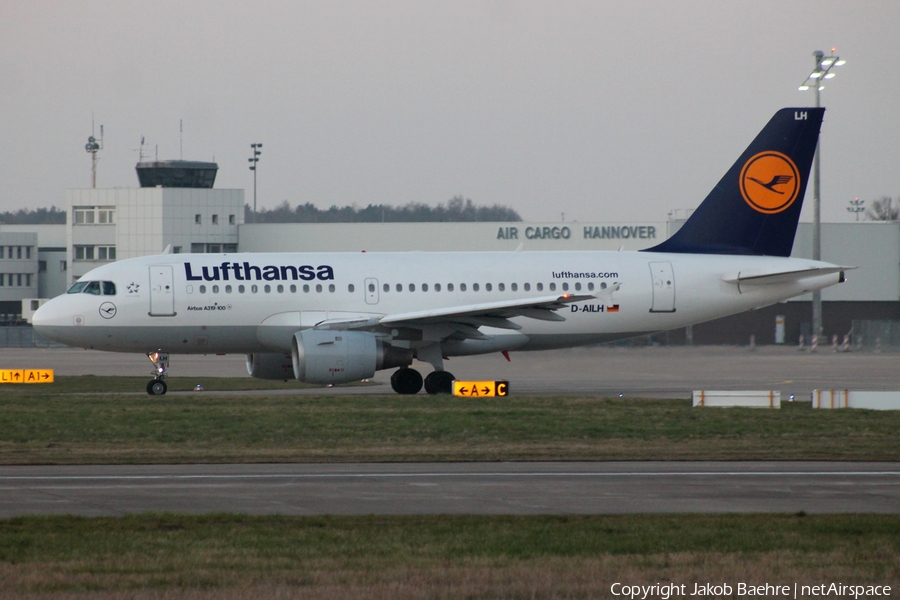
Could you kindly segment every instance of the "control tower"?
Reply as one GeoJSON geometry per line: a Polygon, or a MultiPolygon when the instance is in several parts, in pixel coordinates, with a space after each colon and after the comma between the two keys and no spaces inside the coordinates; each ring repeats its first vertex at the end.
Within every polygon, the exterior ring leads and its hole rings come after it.
{"type": "Polygon", "coordinates": [[[157,187],[170,188],[190,188],[209,189],[213,187],[218,168],[217,163],[179,160],[167,160],[169,161],[137,162],[136,170],[141,188],[153,188],[157,187]]]}

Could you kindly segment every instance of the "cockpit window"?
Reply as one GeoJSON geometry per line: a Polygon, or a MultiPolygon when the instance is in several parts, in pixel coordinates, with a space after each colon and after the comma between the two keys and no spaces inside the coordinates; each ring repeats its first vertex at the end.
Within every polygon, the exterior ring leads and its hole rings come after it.
{"type": "Polygon", "coordinates": [[[116,295],[116,286],[114,282],[108,281],[90,281],[86,282],[82,281],[72,285],[67,292],[67,294],[85,293],[95,295],[102,295],[107,296],[116,295]]]}

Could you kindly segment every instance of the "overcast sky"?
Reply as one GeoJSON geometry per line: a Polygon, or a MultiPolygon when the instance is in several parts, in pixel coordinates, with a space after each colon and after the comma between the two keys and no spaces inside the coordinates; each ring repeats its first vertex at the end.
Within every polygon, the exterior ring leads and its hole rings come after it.
{"type": "MultiPolygon", "coordinates": [[[[258,201],[261,207],[309,202],[317,205],[439,203],[459,194],[481,204],[507,204],[531,221],[610,221],[662,221],[671,209],[695,208],[777,108],[814,105],[814,93],[797,90],[814,65],[812,51],[834,47],[847,62],[821,93],[826,112],[821,141],[823,221],[848,221],[848,200],[900,195],[900,1],[591,1],[259,1],[0,1],[0,210],[65,204],[65,189],[90,187],[91,161],[85,147],[93,119],[106,130],[97,187],[138,187],[134,168],[142,135],[150,157],[217,161],[217,188],[243,188],[252,204],[251,142],[264,143],[258,174],[258,201]],[[179,120],[183,120],[183,156],[179,144],[179,120]]],[[[802,220],[811,220],[810,201],[806,202],[802,220]]]]}

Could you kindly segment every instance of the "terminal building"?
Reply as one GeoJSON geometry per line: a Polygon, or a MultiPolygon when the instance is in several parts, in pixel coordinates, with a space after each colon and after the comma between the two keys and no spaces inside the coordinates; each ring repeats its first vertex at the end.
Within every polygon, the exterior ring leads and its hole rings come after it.
{"type": "MultiPolygon", "coordinates": [[[[674,212],[664,221],[530,223],[526,222],[285,224],[244,224],[244,190],[214,188],[217,164],[191,161],[138,162],[137,169],[140,188],[74,189],[67,191],[67,223],[63,225],[0,225],[0,321],[9,322],[32,314],[42,300],[63,293],[73,282],[98,265],[127,258],[160,253],[170,246],[173,253],[365,251],[405,252],[450,251],[594,251],[641,250],[661,243],[680,227],[687,215],[674,212]]],[[[900,320],[900,222],[863,222],[822,224],[822,260],[856,268],[848,272],[849,282],[823,290],[823,326],[827,338],[849,334],[855,320],[900,320]]],[[[681,330],[656,335],[651,341],[672,344],[697,343],[747,344],[753,335],[757,344],[796,343],[802,334],[809,338],[812,300],[807,294],[784,303],[681,330]],[[783,336],[776,337],[776,320],[781,319],[783,336]]],[[[800,223],[793,256],[811,258],[812,224],[800,223]]]]}

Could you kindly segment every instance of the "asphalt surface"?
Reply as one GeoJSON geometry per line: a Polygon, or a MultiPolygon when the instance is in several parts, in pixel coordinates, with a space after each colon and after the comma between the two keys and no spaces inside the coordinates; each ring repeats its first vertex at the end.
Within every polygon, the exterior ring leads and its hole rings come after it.
{"type": "MultiPolygon", "coordinates": [[[[0,517],[30,514],[118,515],[149,511],[200,513],[223,511],[256,514],[565,514],[681,512],[713,513],[730,512],[900,512],[900,464],[888,463],[443,463],[439,464],[47,466],[0,467],[0,517]]],[[[460,379],[509,379],[512,394],[578,394],[689,398],[693,390],[771,389],[806,400],[813,389],[900,390],[899,353],[835,353],[825,348],[814,354],[789,347],[708,347],[585,348],[535,353],[513,353],[511,363],[496,355],[452,359],[445,365],[460,379]]],[[[142,356],[69,349],[0,349],[0,368],[53,368],[57,375],[150,375],[150,363],[142,356]]],[[[194,377],[247,377],[243,356],[172,356],[170,374],[194,377]]],[[[390,393],[387,372],[376,375],[377,386],[284,391],[279,393],[352,394],[390,393]]]]}
{"type": "MultiPolygon", "coordinates": [[[[900,390],[900,353],[832,352],[830,348],[820,348],[819,352],[798,351],[796,347],[765,347],[697,346],[693,347],[591,347],[539,352],[511,353],[511,363],[498,354],[455,358],[445,361],[445,368],[463,380],[509,380],[511,394],[589,394],[689,398],[693,390],[777,390],[786,398],[792,393],[799,399],[808,399],[812,389],[900,390]]],[[[130,375],[150,377],[152,364],[142,355],[55,348],[51,349],[0,349],[0,368],[52,368],[57,375],[130,375]]],[[[204,377],[247,377],[244,355],[171,355],[169,375],[195,377],[200,384],[204,377]]],[[[374,380],[383,386],[328,389],[325,393],[392,393],[389,388],[390,370],[377,373],[374,380]]],[[[429,365],[414,363],[424,374],[431,370],[429,365]]],[[[315,391],[293,393],[323,393],[315,391]]]]}
{"type": "Polygon", "coordinates": [[[900,513],[900,463],[801,463],[631,462],[627,463],[486,463],[223,465],[0,467],[0,517],[34,514],[120,515],[150,511],[170,511],[183,513],[234,512],[250,514],[312,515],[327,514],[361,515],[478,514],[775,513],[840,513],[855,512],[900,513]]]}

